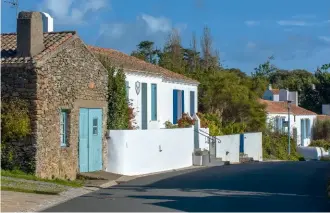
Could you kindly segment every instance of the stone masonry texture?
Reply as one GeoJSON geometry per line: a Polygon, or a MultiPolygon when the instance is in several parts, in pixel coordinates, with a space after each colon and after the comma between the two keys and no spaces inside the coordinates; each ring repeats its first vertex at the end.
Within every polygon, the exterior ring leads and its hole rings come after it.
{"type": "Polygon", "coordinates": [[[36,167],[35,173],[38,177],[47,178],[75,179],[78,171],[79,173],[79,144],[78,140],[79,128],[79,108],[101,108],[103,115],[102,155],[103,169],[106,169],[107,155],[107,142],[105,136],[106,131],[107,109],[107,82],[108,78],[106,69],[102,65],[92,54],[78,37],[74,37],[69,41],[59,47],[53,55],[46,60],[41,61],[32,68],[2,67],[1,77],[2,79],[2,97],[6,97],[15,96],[29,100],[30,106],[33,129],[34,145],[36,149],[35,153],[30,154],[35,155],[36,167]],[[66,109],[69,113],[69,124],[67,136],[68,147],[60,147],[60,115],[61,109],[66,109]],[[93,88],[88,86],[92,84],[96,85],[93,88]]]}

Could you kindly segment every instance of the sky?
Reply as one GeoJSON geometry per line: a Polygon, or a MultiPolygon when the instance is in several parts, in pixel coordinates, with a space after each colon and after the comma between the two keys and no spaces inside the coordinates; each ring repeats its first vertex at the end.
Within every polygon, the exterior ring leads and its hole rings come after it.
{"type": "MultiPolygon", "coordinates": [[[[273,64],[282,69],[306,69],[313,72],[317,67],[330,62],[330,0],[195,0],[49,0],[19,0],[19,11],[41,11],[49,13],[54,19],[54,31],[75,30],[86,44],[116,49],[129,54],[136,49],[136,45],[143,40],[155,41],[156,47],[161,48],[173,28],[177,29],[180,33],[183,45],[189,48],[193,31],[199,40],[205,26],[210,28],[213,40],[213,46],[220,54],[220,60],[224,67],[231,68],[238,68],[247,73],[251,73],[257,65],[266,61],[268,57],[274,56],[273,64]]],[[[8,4],[1,0],[1,33],[16,32],[16,10],[8,4]]]]}

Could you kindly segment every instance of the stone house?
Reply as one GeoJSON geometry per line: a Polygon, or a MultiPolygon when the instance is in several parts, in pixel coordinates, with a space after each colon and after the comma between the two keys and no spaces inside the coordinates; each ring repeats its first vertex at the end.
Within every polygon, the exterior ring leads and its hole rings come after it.
{"type": "Polygon", "coordinates": [[[15,97],[25,101],[29,104],[32,132],[30,142],[22,141],[16,145],[17,150],[23,150],[31,156],[35,165],[35,173],[38,177],[47,178],[56,178],[75,179],[78,172],[85,172],[105,169],[107,160],[107,143],[105,138],[107,114],[107,82],[108,78],[107,71],[95,56],[91,53],[75,31],[59,32],[43,32],[43,24],[41,14],[37,12],[20,12],[17,21],[17,33],[1,34],[1,83],[2,101],[15,97]]]}

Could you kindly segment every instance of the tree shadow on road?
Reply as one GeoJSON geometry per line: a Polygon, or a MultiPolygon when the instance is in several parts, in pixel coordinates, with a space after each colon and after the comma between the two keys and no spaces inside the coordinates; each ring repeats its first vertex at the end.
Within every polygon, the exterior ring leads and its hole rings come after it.
{"type": "Polygon", "coordinates": [[[255,195],[229,195],[225,196],[208,196],[204,197],[170,196],[128,196],[137,199],[145,199],[147,203],[158,206],[178,210],[176,211],[197,212],[311,212],[311,211],[315,212],[320,211],[325,212],[329,212],[329,202],[323,199],[306,197],[291,197],[280,195],[259,196],[255,195]],[[151,202],[151,200],[157,200],[157,202],[151,202]]]}

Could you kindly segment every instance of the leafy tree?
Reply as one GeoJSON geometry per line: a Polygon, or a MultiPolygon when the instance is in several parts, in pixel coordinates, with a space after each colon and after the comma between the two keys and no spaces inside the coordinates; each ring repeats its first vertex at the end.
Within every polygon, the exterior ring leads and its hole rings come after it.
{"type": "Polygon", "coordinates": [[[167,41],[165,45],[162,53],[160,54],[159,65],[174,72],[184,74],[185,72],[184,50],[181,45],[181,38],[178,31],[174,29],[170,34],[167,41]]]}
{"type": "Polygon", "coordinates": [[[271,64],[271,60],[274,60],[274,57],[272,56],[268,58],[268,59],[265,63],[261,64],[256,68],[254,70],[256,71],[251,75],[254,77],[259,77],[268,78],[272,72],[276,71],[277,69],[275,65],[271,64]]]}
{"type": "Polygon", "coordinates": [[[158,55],[160,51],[154,48],[154,42],[150,41],[142,41],[137,45],[138,49],[137,50],[132,52],[131,55],[140,59],[145,60],[145,61],[153,64],[157,64],[157,61],[158,55]]]}

